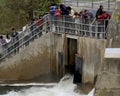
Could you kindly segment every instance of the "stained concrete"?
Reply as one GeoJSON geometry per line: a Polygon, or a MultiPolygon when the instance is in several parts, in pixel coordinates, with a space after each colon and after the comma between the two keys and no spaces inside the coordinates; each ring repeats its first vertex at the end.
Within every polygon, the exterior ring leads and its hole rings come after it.
{"type": "Polygon", "coordinates": [[[40,38],[37,39],[26,48],[22,50],[19,54],[16,55],[11,58],[6,59],[6,61],[0,63],[0,79],[3,80],[28,80],[39,77],[46,77],[46,79],[45,78],[40,82],[44,82],[47,81],[51,82],[50,80],[46,80],[47,79],[54,78],[50,76],[54,73],[54,76],[62,75],[62,77],[65,73],[65,66],[68,63],[67,58],[68,51],[67,48],[68,47],[67,42],[67,38],[76,39],[77,41],[77,53],[73,53],[83,58],[82,77],[82,83],[89,83],[94,84],[95,80],[95,77],[99,77],[97,78],[96,87],[96,91],[95,96],[119,96],[120,88],[120,64],[119,59],[111,59],[103,58],[104,56],[106,46],[112,48],[120,48],[120,33],[118,29],[119,29],[120,17],[120,10],[119,6],[120,2],[116,3],[118,4],[112,16],[112,18],[109,25],[108,32],[108,36],[107,40],[89,38],[87,37],[66,36],[68,35],[62,34],[50,33],[45,34],[40,38]],[[61,52],[63,57],[61,68],[59,70],[59,63],[58,52],[61,52]],[[59,73],[60,70],[60,74],[59,73]]]}
{"type": "MultiPolygon", "coordinates": [[[[96,84],[96,89],[95,96],[120,96],[120,58],[111,58],[113,57],[109,58],[105,57],[101,67],[101,71],[99,72],[96,84]]],[[[120,23],[120,0],[117,0],[116,3],[116,7],[114,12],[113,13],[111,20],[109,24],[108,31],[108,36],[107,43],[108,41],[107,48],[120,48],[120,28],[119,30],[120,26],[119,27],[120,23]]]]}
{"type": "Polygon", "coordinates": [[[85,83],[94,83],[95,78],[98,73],[100,70],[101,65],[102,63],[104,52],[106,41],[106,40],[99,39],[95,39],[83,37],[79,37],[78,42],[78,54],[81,55],[79,56],[83,58],[83,73],[82,71],[83,75],[82,73],[83,77],[82,82],[85,83]]]}
{"type": "Polygon", "coordinates": [[[52,36],[51,33],[49,33],[45,35],[40,38],[35,40],[34,42],[30,43],[30,45],[24,49],[20,50],[22,51],[18,53],[20,54],[13,55],[12,58],[8,58],[4,61],[0,63],[0,79],[3,80],[25,80],[32,79],[41,75],[47,75],[48,73],[48,79],[50,78],[50,74],[53,72],[56,73],[55,70],[56,68],[55,61],[56,63],[55,59],[56,61],[54,54],[55,54],[55,50],[53,53],[53,49],[52,47],[54,46],[54,42],[52,42],[52,38],[49,38],[52,36]],[[55,63],[54,64],[54,65],[51,64],[55,63]]]}
{"type": "Polygon", "coordinates": [[[99,39],[101,40],[84,37],[77,37],[73,38],[73,36],[68,36],[64,34],[60,35],[52,32],[50,33],[44,34],[42,37],[37,39],[28,46],[27,48],[23,49],[22,50],[19,54],[17,54],[11,58],[6,59],[6,61],[0,63],[0,79],[3,80],[28,80],[40,77],[40,75],[43,79],[45,77],[43,76],[48,77],[47,80],[44,80],[40,82],[51,81],[48,79],[54,78],[50,76],[53,76],[52,74],[57,77],[57,76],[61,75],[61,77],[65,75],[66,73],[66,71],[65,66],[68,65],[68,47],[72,50],[76,52],[70,52],[69,64],[75,64],[75,56],[76,54],[83,58],[82,79],[82,83],[87,83],[94,84],[95,78],[99,71],[101,67],[102,59],[105,47],[106,41],[106,40],[99,39]],[[58,53],[61,52],[63,56],[63,60],[61,65],[59,65],[59,62],[58,53]],[[77,48],[75,50],[74,42],[72,42],[76,40],[76,46],[77,48]],[[68,41],[67,41],[69,37],[70,41],[70,45],[68,46],[68,41]]]}

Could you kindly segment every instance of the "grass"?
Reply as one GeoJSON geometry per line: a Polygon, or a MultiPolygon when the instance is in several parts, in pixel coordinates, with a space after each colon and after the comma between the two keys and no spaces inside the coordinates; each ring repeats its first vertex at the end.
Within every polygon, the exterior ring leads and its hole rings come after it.
{"type": "Polygon", "coordinates": [[[7,0],[0,0],[0,6],[4,6],[6,1],[7,0]]]}

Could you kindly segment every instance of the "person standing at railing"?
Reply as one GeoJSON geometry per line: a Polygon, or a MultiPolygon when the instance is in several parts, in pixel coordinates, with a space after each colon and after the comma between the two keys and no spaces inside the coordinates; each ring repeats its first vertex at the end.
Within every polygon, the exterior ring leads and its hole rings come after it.
{"type": "Polygon", "coordinates": [[[62,20],[66,22],[63,22],[62,23],[62,27],[61,27],[63,32],[64,32],[68,33],[69,29],[68,31],[69,24],[67,22],[70,22],[70,18],[68,17],[69,13],[69,8],[70,10],[69,6],[65,6],[64,4],[60,4],[60,8],[61,12],[62,20]]]}
{"type": "Polygon", "coordinates": [[[57,7],[55,13],[54,12],[55,20],[55,24],[57,32],[59,31],[59,28],[58,27],[60,26],[61,16],[61,12],[60,8],[57,7]]]}
{"type": "Polygon", "coordinates": [[[111,16],[108,12],[104,11],[103,11],[105,18],[105,30],[106,30],[109,20],[111,17],[111,16]]]}
{"type": "Polygon", "coordinates": [[[109,21],[111,17],[111,15],[107,12],[105,12],[105,20],[106,18],[105,23],[105,40],[107,37],[107,30],[109,21]]]}
{"type": "Polygon", "coordinates": [[[75,10],[74,9],[70,7],[70,11],[69,16],[73,16],[75,12],[75,10]]]}
{"type": "Polygon", "coordinates": [[[100,31],[104,34],[102,34],[105,39],[106,34],[106,30],[108,23],[108,22],[111,17],[109,13],[105,11],[103,11],[102,15],[98,16],[98,17],[100,20],[99,19],[100,23],[99,25],[101,25],[100,29],[102,29],[100,31]]]}
{"type": "Polygon", "coordinates": [[[57,6],[54,4],[53,3],[50,7],[50,14],[54,16],[54,14],[56,10],[57,6]]]}
{"type": "MultiPolygon", "coordinates": [[[[51,23],[51,27],[54,26],[55,26],[55,21],[56,23],[55,19],[55,16],[54,15],[56,11],[57,5],[56,4],[52,4],[50,7],[50,17],[51,23]]],[[[53,29],[52,28],[52,30],[53,30],[53,29]]]]}
{"type": "Polygon", "coordinates": [[[83,36],[84,35],[83,28],[84,27],[83,24],[84,19],[83,16],[83,12],[82,9],[79,13],[79,17],[80,21],[79,19],[80,27],[80,36],[83,36]]]}
{"type": "Polygon", "coordinates": [[[99,38],[101,33],[100,31],[104,28],[101,27],[104,25],[101,25],[102,20],[100,20],[100,17],[103,13],[103,9],[104,11],[103,5],[100,5],[96,13],[96,34],[97,38],[99,38]]]}
{"type": "Polygon", "coordinates": [[[109,20],[111,17],[109,13],[105,11],[103,11],[102,15],[98,16],[99,17],[97,18],[102,20],[101,24],[104,24],[107,19],[109,20]]]}
{"type": "Polygon", "coordinates": [[[84,10],[83,19],[84,17],[84,23],[89,23],[87,24],[91,23],[91,22],[93,19],[94,18],[93,13],[89,12],[88,10],[84,10]]]}
{"type": "Polygon", "coordinates": [[[11,43],[12,39],[10,35],[8,34],[6,34],[6,39],[5,37],[7,48],[7,49],[8,54],[11,50],[11,43]]]}
{"type": "Polygon", "coordinates": [[[7,44],[5,39],[1,34],[0,39],[0,44],[2,48],[2,52],[1,55],[2,55],[6,54],[6,50],[7,46],[6,44],[7,44]]]}
{"type": "Polygon", "coordinates": [[[54,20],[54,15],[56,11],[57,6],[55,5],[57,4],[53,4],[50,6],[50,10],[51,20],[54,20]]]}
{"type": "Polygon", "coordinates": [[[29,45],[30,32],[30,29],[28,24],[26,24],[22,29],[23,34],[24,38],[23,40],[25,47],[29,45]]]}
{"type": "Polygon", "coordinates": [[[90,23],[92,22],[93,18],[93,14],[87,10],[84,10],[83,19],[83,23],[85,24],[84,27],[84,35],[86,36],[90,36],[91,35],[90,30],[90,23]]]}
{"type": "Polygon", "coordinates": [[[60,4],[61,15],[65,15],[66,6],[64,4],[60,4]]]}
{"type": "Polygon", "coordinates": [[[14,52],[17,53],[15,52],[19,51],[19,35],[15,28],[12,28],[12,34],[11,32],[12,41],[13,45],[14,43],[13,48],[14,52]]]}
{"type": "Polygon", "coordinates": [[[32,38],[31,40],[33,41],[36,37],[37,39],[37,34],[36,36],[37,32],[36,28],[37,30],[36,26],[37,27],[36,19],[33,18],[30,23],[29,26],[30,24],[30,30],[31,34],[30,34],[32,38]]]}
{"type": "Polygon", "coordinates": [[[70,14],[71,8],[72,7],[68,6],[65,8],[65,15],[69,16],[70,14]]]}
{"type": "Polygon", "coordinates": [[[96,13],[96,19],[98,19],[101,14],[102,16],[103,10],[103,5],[100,5],[99,8],[96,13]]]}
{"type": "Polygon", "coordinates": [[[44,19],[39,17],[38,21],[37,19],[38,32],[39,32],[38,36],[40,37],[42,34],[43,27],[44,19]]]}
{"type": "Polygon", "coordinates": [[[54,15],[55,16],[60,16],[61,15],[61,11],[60,8],[57,7],[55,12],[54,15]]]}
{"type": "Polygon", "coordinates": [[[80,20],[78,12],[75,12],[74,16],[73,17],[75,24],[75,34],[78,35],[78,32],[80,28],[79,29],[79,24],[80,20]]]}

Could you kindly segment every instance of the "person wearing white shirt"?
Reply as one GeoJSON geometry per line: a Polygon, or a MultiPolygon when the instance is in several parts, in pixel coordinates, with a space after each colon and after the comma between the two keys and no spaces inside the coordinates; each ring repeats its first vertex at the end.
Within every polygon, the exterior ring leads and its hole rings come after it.
{"type": "Polygon", "coordinates": [[[7,34],[5,39],[7,47],[7,52],[10,52],[12,48],[11,43],[12,38],[11,38],[9,34],[7,34]]]}
{"type": "Polygon", "coordinates": [[[74,16],[75,11],[73,11],[75,10],[71,8],[70,13],[69,15],[72,16],[74,16]]]}
{"type": "Polygon", "coordinates": [[[29,40],[30,34],[29,36],[30,32],[30,29],[28,24],[26,24],[22,29],[24,37],[24,42],[25,44],[23,45],[28,46],[29,44],[29,40]]]}

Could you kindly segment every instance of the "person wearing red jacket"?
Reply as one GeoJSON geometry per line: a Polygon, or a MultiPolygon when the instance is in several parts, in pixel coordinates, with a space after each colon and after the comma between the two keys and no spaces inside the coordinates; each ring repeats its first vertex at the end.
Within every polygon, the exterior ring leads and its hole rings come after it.
{"type": "MultiPolygon", "coordinates": [[[[98,16],[98,17],[100,20],[100,25],[104,25],[104,30],[103,30],[105,33],[108,25],[109,20],[111,17],[109,13],[104,11],[103,11],[102,15],[98,16]]],[[[100,29],[101,29],[101,28],[100,27],[100,29]]],[[[105,34],[106,36],[106,33],[105,34]]]]}
{"type": "MultiPolygon", "coordinates": [[[[102,25],[103,23],[104,25],[104,22],[106,27],[107,27],[108,22],[111,17],[109,13],[104,11],[103,11],[102,15],[101,15],[97,17],[102,20],[100,20],[102,25]]],[[[105,28],[105,29],[106,29],[106,28],[105,28]]]]}
{"type": "Polygon", "coordinates": [[[103,11],[102,15],[98,16],[100,20],[101,19],[110,19],[111,17],[109,13],[104,11],[103,11]]]}

